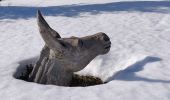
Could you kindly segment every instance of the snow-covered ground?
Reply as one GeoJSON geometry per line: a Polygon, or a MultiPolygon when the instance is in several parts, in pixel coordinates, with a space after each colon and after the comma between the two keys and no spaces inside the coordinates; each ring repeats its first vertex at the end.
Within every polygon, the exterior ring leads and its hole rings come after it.
{"type": "Polygon", "coordinates": [[[0,3],[0,78],[0,100],[170,100],[170,24],[170,1],[148,1],[108,0],[49,0],[5,0],[0,3]],[[12,76],[25,65],[33,62],[37,59],[40,52],[44,44],[44,43],[39,34],[36,21],[36,9],[40,9],[45,16],[48,23],[64,37],[77,36],[84,36],[93,34],[99,32],[104,32],[108,34],[111,39],[112,45],[110,52],[105,55],[99,56],[92,61],[83,71],[79,72],[79,74],[88,75],[86,74],[97,76],[108,82],[107,84],[87,87],[62,87],[51,85],[42,85],[34,83],[31,83],[16,79],[12,76]]]}

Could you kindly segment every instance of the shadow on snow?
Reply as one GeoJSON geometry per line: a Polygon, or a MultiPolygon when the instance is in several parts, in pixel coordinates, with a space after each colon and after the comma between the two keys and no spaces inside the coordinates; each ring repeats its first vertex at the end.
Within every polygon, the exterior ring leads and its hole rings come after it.
{"type": "Polygon", "coordinates": [[[170,1],[129,1],[127,2],[117,2],[101,4],[97,4],[81,5],[68,5],[58,6],[40,7],[34,7],[16,6],[1,6],[0,9],[0,19],[11,19],[26,18],[24,19],[35,17],[35,14],[37,10],[38,9],[42,10],[45,15],[50,16],[58,16],[75,17],[80,16],[81,13],[99,14],[102,13],[107,12],[111,13],[124,11],[133,12],[145,12],[164,13],[170,13],[170,1]]]}
{"type": "MultiPolygon", "coordinates": [[[[137,62],[132,65],[127,67],[126,69],[118,71],[118,72],[108,79],[108,81],[116,80],[131,81],[142,81],[156,83],[154,82],[159,83],[170,83],[170,80],[153,79],[148,78],[139,76],[134,73],[144,70],[145,65],[151,63],[157,62],[162,60],[161,58],[149,56],[147,57],[142,60],[137,62]]],[[[152,72],[153,74],[155,73],[153,72],[152,72]]]]}
{"type": "Polygon", "coordinates": [[[13,77],[17,78],[22,75],[22,73],[26,71],[26,65],[35,64],[38,59],[38,55],[37,57],[35,57],[28,59],[23,60],[18,62],[19,65],[16,70],[14,74],[13,73],[13,77]]]}

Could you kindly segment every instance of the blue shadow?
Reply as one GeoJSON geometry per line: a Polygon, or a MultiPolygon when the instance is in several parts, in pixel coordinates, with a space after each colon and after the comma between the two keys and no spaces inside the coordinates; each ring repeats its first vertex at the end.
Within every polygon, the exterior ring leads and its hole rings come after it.
{"type": "MultiPolygon", "coordinates": [[[[139,61],[132,65],[127,67],[126,69],[122,70],[121,70],[107,80],[109,81],[116,80],[131,81],[141,81],[150,82],[165,83],[170,83],[170,80],[153,79],[151,79],[146,77],[142,77],[135,74],[137,72],[144,70],[144,66],[149,63],[157,62],[163,60],[157,57],[153,57],[149,56],[143,59],[144,60],[139,61]]],[[[155,73],[153,72],[152,72],[153,74],[155,73]]]]}
{"type": "Polygon", "coordinates": [[[131,12],[147,12],[162,13],[169,14],[170,12],[170,1],[130,1],[126,2],[117,2],[101,4],[97,4],[81,5],[68,5],[58,6],[40,7],[34,7],[16,6],[0,6],[0,19],[14,19],[23,18],[25,19],[35,17],[37,9],[38,9],[42,10],[45,15],[50,16],[58,16],[75,17],[79,17],[81,13],[99,14],[102,13],[106,12],[110,13],[126,11],[131,12]]]}

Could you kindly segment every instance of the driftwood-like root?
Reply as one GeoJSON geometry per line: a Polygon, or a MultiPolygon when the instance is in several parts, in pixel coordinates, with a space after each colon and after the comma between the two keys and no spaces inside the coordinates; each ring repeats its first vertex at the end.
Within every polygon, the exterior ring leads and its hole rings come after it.
{"type": "Polygon", "coordinates": [[[101,84],[103,83],[100,79],[92,76],[84,76],[74,75],[74,73],[79,71],[85,68],[96,56],[105,54],[109,52],[111,46],[111,42],[110,39],[105,33],[101,32],[89,36],[79,37],[62,38],[58,32],[52,29],[43,17],[40,11],[38,11],[37,14],[37,21],[40,34],[45,43],[45,45],[40,54],[40,56],[36,63],[35,63],[34,67],[30,67],[30,66],[26,69],[29,70],[25,72],[19,77],[22,79],[27,80],[25,81],[30,81],[41,84],[48,84],[62,86],[85,86],[101,84]],[[30,71],[31,68],[33,68],[31,72],[30,71]]]}

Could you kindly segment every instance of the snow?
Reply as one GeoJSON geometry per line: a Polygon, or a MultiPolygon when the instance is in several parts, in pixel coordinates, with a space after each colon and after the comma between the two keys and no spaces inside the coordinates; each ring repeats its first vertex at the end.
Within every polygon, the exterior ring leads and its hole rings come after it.
{"type": "Polygon", "coordinates": [[[170,55],[170,1],[145,1],[137,0],[139,1],[117,0],[75,0],[71,1],[65,0],[26,0],[5,0],[0,3],[0,45],[0,99],[3,100],[57,100],[55,99],[64,100],[124,100],[169,100],[170,98],[170,55]],[[25,65],[35,62],[44,44],[44,43],[39,34],[36,21],[36,12],[37,8],[41,10],[50,26],[59,32],[62,37],[79,36],[84,36],[93,34],[99,32],[104,32],[108,34],[111,39],[112,45],[110,52],[105,55],[101,55],[97,57],[82,71],[78,72],[79,74],[88,75],[86,74],[97,76],[108,82],[107,84],[87,87],[62,87],[51,85],[43,85],[15,79],[13,75],[25,65]]]}

